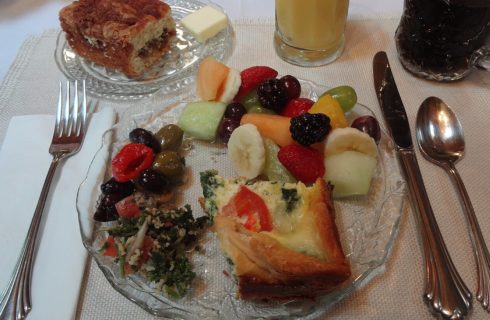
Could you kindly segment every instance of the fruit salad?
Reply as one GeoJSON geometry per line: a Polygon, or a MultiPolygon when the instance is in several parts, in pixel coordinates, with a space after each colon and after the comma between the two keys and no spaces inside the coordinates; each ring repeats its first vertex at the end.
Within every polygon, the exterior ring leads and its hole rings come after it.
{"type": "Polygon", "coordinates": [[[377,146],[381,135],[378,121],[373,116],[360,116],[349,123],[346,116],[357,104],[357,94],[352,87],[345,85],[330,89],[321,94],[316,101],[302,95],[301,81],[291,75],[279,76],[277,71],[267,66],[253,66],[240,72],[212,58],[206,58],[200,66],[197,81],[197,95],[200,100],[186,105],[177,124],[189,136],[202,140],[226,143],[228,156],[237,175],[250,179],[260,178],[285,182],[301,181],[307,184],[312,183],[320,177],[334,185],[334,199],[368,194],[377,164],[378,151],[377,146]]]}

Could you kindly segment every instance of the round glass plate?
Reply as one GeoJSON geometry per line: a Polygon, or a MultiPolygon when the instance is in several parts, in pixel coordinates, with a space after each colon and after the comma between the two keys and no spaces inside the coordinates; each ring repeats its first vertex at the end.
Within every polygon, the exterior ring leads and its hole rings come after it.
{"type": "Polygon", "coordinates": [[[170,48],[164,57],[139,78],[134,79],[126,77],[124,74],[89,61],[77,55],[71,48],[66,40],[65,34],[62,30],[58,36],[55,52],[55,60],[60,70],[69,78],[81,80],[86,80],[87,90],[100,97],[119,100],[138,99],[162,89],[165,94],[181,91],[194,83],[194,76],[201,60],[208,56],[212,56],[221,61],[226,61],[231,53],[233,46],[233,29],[230,22],[228,27],[204,43],[198,42],[180,23],[182,18],[206,5],[218,6],[209,2],[193,0],[169,0],[165,2],[170,5],[173,17],[176,23],[176,35],[170,48]]]}
{"type": "MultiPolygon", "coordinates": [[[[191,96],[169,97],[164,91],[159,91],[143,103],[122,113],[118,124],[104,134],[101,147],[93,159],[86,178],[79,187],[77,198],[77,207],[83,243],[99,266],[113,287],[129,299],[153,314],[172,318],[199,319],[217,318],[228,319],[247,319],[292,318],[313,319],[325,312],[334,304],[382,272],[396,237],[406,192],[405,184],[400,173],[392,142],[383,129],[379,146],[378,163],[370,191],[367,196],[335,201],[336,221],[344,251],[351,264],[352,277],[330,294],[311,300],[295,300],[276,302],[248,301],[236,299],[236,283],[229,275],[229,265],[220,251],[217,237],[210,230],[202,240],[203,253],[195,253],[192,257],[196,278],[189,293],[181,300],[172,300],[151,288],[151,284],[142,276],[132,275],[125,278],[120,276],[118,266],[108,258],[101,255],[100,250],[104,239],[95,231],[103,225],[93,219],[100,184],[110,177],[110,160],[127,140],[129,132],[136,127],[143,127],[155,132],[166,123],[175,123],[187,102],[196,100],[191,96]]],[[[187,181],[180,192],[181,204],[190,204],[196,217],[204,214],[198,202],[202,192],[199,180],[199,172],[216,168],[223,177],[235,177],[224,145],[209,143],[189,139],[189,149],[186,159],[188,173],[187,181]]],[[[327,88],[302,80],[302,96],[316,100],[327,88]]],[[[374,115],[371,110],[358,103],[347,116],[351,120],[361,115],[374,115]]]]}

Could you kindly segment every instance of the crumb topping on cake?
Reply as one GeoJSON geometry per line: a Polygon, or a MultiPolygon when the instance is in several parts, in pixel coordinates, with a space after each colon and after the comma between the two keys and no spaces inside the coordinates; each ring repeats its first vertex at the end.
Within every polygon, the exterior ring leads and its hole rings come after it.
{"type": "Polygon", "coordinates": [[[122,32],[126,29],[133,29],[147,20],[153,18],[157,20],[165,16],[170,9],[168,5],[159,1],[149,0],[80,0],[73,11],[73,18],[77,21],[79,21],[78,25],[80,29],[87,37],[100,38],[110,38],[114,32],[122,32]]]}

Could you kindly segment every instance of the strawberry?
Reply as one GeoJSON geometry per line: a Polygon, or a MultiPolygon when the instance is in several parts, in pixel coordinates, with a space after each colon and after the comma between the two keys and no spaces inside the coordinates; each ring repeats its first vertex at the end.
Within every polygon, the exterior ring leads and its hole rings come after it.
{"type": "Polygon", "coordinates": [[[325,171],[323,155],[316,150],[304,146],[292,144],[294,145],[288,145],[281,148],[278,153],[278,159],[291,174],[298,180],[307,184],[315,182],[317,178],[320,178],[324,176],[325,171]]]}
{"type": "Polygon", "coordinates": [[[307,98],[297,98],[289,101],[286,106],[281,113],[282,116],[293,117],[300,115],[307,112],[312,106],[314,103],[313,101],[307,98]]]}
{"type": "Polygon", "coordinates": [[[240,75],[241,75],[241,84],[239,90],[234,99],[236,101],[238,101],[245,96],[252,90],[259,86],[260,83],[264,80],[277,77],[278,73],[277,71],[269,67],[265,66],[254,66],[243,70],[240,75]]]}

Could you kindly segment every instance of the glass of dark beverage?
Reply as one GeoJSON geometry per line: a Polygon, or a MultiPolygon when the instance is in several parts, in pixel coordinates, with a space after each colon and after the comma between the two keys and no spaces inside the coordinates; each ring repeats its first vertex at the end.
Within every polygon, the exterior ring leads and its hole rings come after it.
{"type": "Polygon", "coordinates": [[[488,69],[490,65],[490,0],[405,0],[403,14],[395,36],[397,48],[402,65],[409,71],[418,76],[432,80],[443,81],[453,81],[463,78],[474,68],[488,69]]]}

